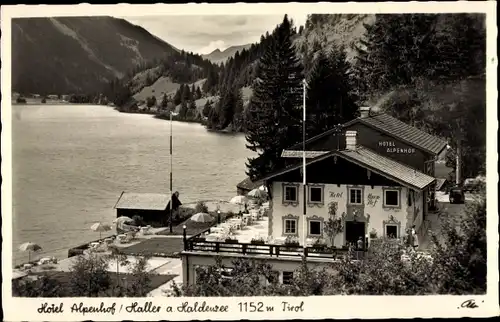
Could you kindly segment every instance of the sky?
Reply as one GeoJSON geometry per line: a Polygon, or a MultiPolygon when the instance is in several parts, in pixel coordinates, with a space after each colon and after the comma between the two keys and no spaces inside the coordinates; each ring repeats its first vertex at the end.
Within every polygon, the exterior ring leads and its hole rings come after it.
{"type": "MultiPolygon", "coordinates": [[[[272,31],[283,19],[284,15],[230,15],[180,16],[153,16],[121,17],[136,25],[143,27],[152,34],[167,42],[177,48],[200,54],[207,54],[218,48],[222,51],[230,46],[241,45],[257,42],[260,40],[261,35],[272,31]]],[[[289,16],[293,19],[295,26],[305,25],[306,15],[301,16],[289,16]]]]}

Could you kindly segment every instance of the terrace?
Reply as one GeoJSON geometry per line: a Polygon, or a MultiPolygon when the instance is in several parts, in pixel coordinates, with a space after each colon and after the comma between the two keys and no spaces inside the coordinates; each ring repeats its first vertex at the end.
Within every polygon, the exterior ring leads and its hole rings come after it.
{"type": "MultiPolygon", "coordinates": [[[[349,253],[349,248],[344,248],[336,249],[328,248],[323,245],[315,245],[315,240],[307,238],[305,249],[295,241],[291,242],[284,237],[280,237],[274,238],[268,235],[268,227],[269,223],[267,215],[268,205],[264,204],[260,209],[251,209],[248,214],[231,218],[198,234],[184,238],[184,250],[183,254],[204,255],[214,256],[219,255],[231,256],[236,257],[243,256],[283,258],[299,258],[304,255],[310,259],[325,260],[334,260],[349,253]]],[[[364,251],[358,251],[355,255],[360,259],[364,251]]]]}

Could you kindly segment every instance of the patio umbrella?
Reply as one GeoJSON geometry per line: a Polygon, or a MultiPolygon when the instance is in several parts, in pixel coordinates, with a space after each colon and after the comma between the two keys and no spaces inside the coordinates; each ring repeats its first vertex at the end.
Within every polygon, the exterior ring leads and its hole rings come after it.
{"type": "Polygon", "coordinates": [[[231,204],[237,204],[242,205],[246,203],[248,201],[246,197],[241,195],[233,197],[230,201],[231,204]]]}
{"type": "Polygon", "coordinates": [[[133,222],[133,219],[130,218],[125,216],[121,216],[117,218],[112,222],[115,223],[117,228],[120,229],[124,229],[122,228],[124,223],[128,223],[133,222]]]}
{"type": "Polygon", "coordinates": [[[89,228],[92,230],[100,233],[100,240],[101,238],[102,232],[110,231],[111,230],[111,226],[107,224],[99,222],[94,224],[89,228]]]}
{"type": "Polygon", "coordinates": [[[189,219],[192,221],[202,223],[208,222],[212,222],[213,220],[212,216],[206,213],[198,213],[194,215],[189,219]]]}
{"type": "Polygon", "coordinates": [[[112,222],[114,223],[118,223],[131,222],[134,220],[126,216],[121,216],[117,218],[112,222]]]}
{"type": "Polygon", "coordinates": [[[255,198],[264,198],[266,196],[266,192],[257,188],[250,191],[247,195],[248,197],[255,198]]]}
{"type": "Polygon", "coordinates": [[[26,250],[29,254],[29,263],[31,260],[31,252],[36,252],[42,249],[43,248],[39,245],[35,243],[29,242],[27,242],[20,245],[19,249],[24,252],[26,252],[26,250]]]}

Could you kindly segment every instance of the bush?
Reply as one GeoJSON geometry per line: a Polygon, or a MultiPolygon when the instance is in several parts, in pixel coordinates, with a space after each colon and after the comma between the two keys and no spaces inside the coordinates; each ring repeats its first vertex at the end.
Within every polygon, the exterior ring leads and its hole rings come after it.
{"type": "Polygon", "coordinates": [[[196,203],[195,209],[195,213],[208,213],[208,208],[206,204],[204,202],[200,201],[196,203]]]}
{"type": "Polygon", "coordinates": [[[138,226],[146,226],[146,223],[141,216],[137,215],[135,215],[132,217],[132,221],[133,220],[135,225],[138,226]]]}
{"type": "Polygon", "coordinates": [[[108,267],[108,263],[106,259],[97,255],[91,254],[88,258],[82,257],[78,257],[77,260],[71,269],[71,273],[69,285],[73,296],[98,297],[104,292],[108,290],[111,284],[111,277],[107,269],[108,267]]]}
{"type": "Polygon", "coordinates": [[[16,103],[27,103],[26,99],[22,97],[18,97],[16,100],[16,103]]]}
{"type": "Polygon", "coordinates": [[[64,296],[63,290],[59,282],[53,278],[43,275],[35,279],[25,278],[17,279],[12,281],[12,295],[20,297],[59,297],[64,296]]]}

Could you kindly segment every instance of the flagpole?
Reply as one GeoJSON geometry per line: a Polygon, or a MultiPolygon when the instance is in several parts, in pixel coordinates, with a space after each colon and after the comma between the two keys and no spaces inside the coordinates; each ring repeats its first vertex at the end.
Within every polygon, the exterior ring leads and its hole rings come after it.
{"type": "Polygon", "coordinates": [[[173,231],[172,223],[173,219],[173,169],[172,171],[173,165],[172,167],[173,161],[173,129],[172,131],[173,116],[178,115],[174,111],[170,110],[170,176],[169,180],[170,190],[170,216],[169,229],[171,234],[173,231]]]}
{"type": "Polygon", "coordinates": [[[302,244],[305,257],[306,251],[306,224],[307,202],[307,195],[306,172],[306,151],[305,147],[306,133],[306,87],[307,83],[305,79],[303,81],[303,121],[302,125],[303,129],[303,183],[303,211],[302,236],[302,244]]]}

